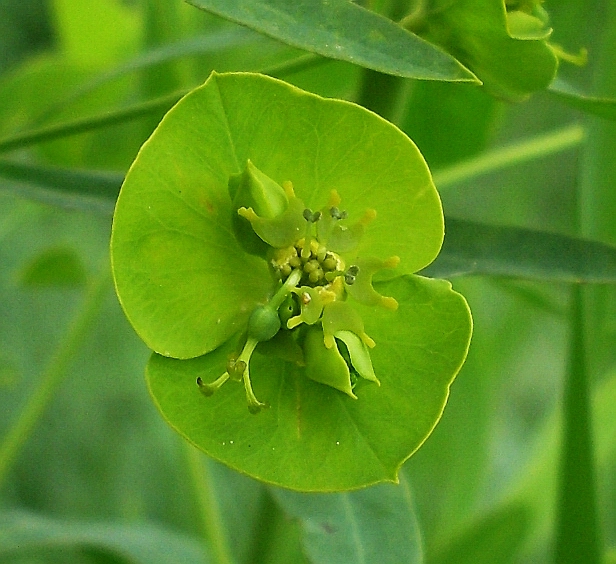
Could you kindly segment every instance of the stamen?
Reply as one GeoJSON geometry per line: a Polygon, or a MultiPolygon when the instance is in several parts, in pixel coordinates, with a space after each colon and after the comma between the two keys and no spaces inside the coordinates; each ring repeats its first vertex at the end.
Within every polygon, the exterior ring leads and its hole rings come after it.
{"type": "Polygon", "coordinates": [[[205,383],[199,376],[196,381],[196,382],[200,390],[205,396],[209,397],[213,395],[229,378],[229,374],[226,372],[216,380],[210,383],[205,383]]]}

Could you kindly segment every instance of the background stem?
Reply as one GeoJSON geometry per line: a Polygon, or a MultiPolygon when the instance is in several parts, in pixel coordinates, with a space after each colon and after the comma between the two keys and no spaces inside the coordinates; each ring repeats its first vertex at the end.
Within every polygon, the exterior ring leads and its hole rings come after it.
{"type": "Polygon", "coordinates": [[[103,301],[111,285],[109,266],[106,261],[102,272],[88,288],[83,303],[72,320],[65,338],[50,360],[46,368],[38,379],[38,385],[27,401],[19,416],[4,438],[0,447],[0,489],[4,484],[6,478],[21,450],[29,438],[52,398],[56,390],[63,380],[71,363],[74,359],[98,314],[103,301]]]}

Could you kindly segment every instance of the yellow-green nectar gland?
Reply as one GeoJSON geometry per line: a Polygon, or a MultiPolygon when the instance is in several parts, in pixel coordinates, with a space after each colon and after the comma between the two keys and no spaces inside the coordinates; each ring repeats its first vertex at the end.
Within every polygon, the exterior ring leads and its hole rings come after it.
{"type": "MultiPolygon", "coordinates": [[[[372,274],[379,268],[396,267],[398,259],[394,257],[385,261],[369,261],[365,270],[363,266],[353,265],[346,269],[345,262],[338,253],[328,249],[320,239],[329,239],[333,244],[346,252],[359,244],[364,228],[376,215],[375,210],[368,210],[359,222],[348,228],[338,226],[338,221],[347,219],[347,212],[338,208],[340,198],[336,191],[332,191],[329,206],[321,211],[314,212],[304,207],[302,215],[305,222],[305,235],[290,245],[271,249],[269,263],[273,276],[281,285],[268,303],[257,307],[249,318],[246,341],[240,353],[229,359],[225,373],[212,383],[206,383],[197,377],[197,383],[203,395],[210,396],[228,380],[243,381],[250,413],[258,413],[266,404],[259,401],[253,392],[249,372],[249,361],[258,343],[273,338],[281,328],[278,310],[290,293],[297,294],[302,313],[287,320],[284,329],[293,329],[302,323],[312,325],[320,321],[325,306],[333,302],[343,302],[349,293],[362,301],[383,305],[389,309],[396,309],[398,303],[392,298],[382,297],[376,293],[371,284],[372,274]],[[323,218],[324,222],[318,226],[316,237],[313,233],[315,225],[323,218]]],[[[272,246],[268,230],[273,225],[275,234],[277,217],[270,222],[259,218],[251,208],[240,208],[237,213],[250,221],[256,233],[272,246]]],[[[284,187],[288,196],[295,199],[294,204],[297,210],[297,202],[291,184],[286,182],[284,187]]],[[[359,333],[359,337],[369,339],[372,347],[375,343],[365,334],[362,326],[349,328],[359,333]]],[[[342,326],[346,326],[348,319],[342,319],[342,326]]]]}

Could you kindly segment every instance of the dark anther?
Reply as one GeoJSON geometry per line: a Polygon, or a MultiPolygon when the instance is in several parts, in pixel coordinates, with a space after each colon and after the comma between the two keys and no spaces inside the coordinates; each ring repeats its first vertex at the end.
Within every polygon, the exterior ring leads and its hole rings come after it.
{"type": "Polygon", "coordinates": [[[346,219],[348,215],[346,211],[344,210],[340,210],[337,206],[336,208],[335,206],[330,208],[330,213],[331,217],[338,220],[342,220],[346,219]]]}
{"type": "Polygon", "coordinates": [[[353,285],[359,272],[359,267],[355,265],[351,265],[347,271],[344,275],[344,279],[346,284],[349,285],[353,285]]]}
{"type": "Polygon", "coordinates": [[[320,211],[317,211],[313,213],[309,208],[305,208],[303,212],[303,216],[306,221],[310,223],[315,223],[320,219],[322,215],[320,211]]]}

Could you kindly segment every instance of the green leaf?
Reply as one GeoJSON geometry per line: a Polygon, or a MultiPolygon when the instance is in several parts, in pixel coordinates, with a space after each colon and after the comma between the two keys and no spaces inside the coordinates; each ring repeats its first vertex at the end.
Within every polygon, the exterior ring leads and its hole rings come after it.
{"type": "Polygon", "coordinates": [[[115,173],[46,167],[4,160],[0,160],[0,190],[8,190],[19,196],[40,201],[58,206],[94,211],[108,215],[112,213],[114,202],[122,182],[123,175],[115,173]]]}
{"type": "Polygon", "coordinates": [[[87,279],[87,274],[84,266],[78,254],[72,247],[51,247],[40,253],[24,267],[19,275],[20,283],[27,287],[71,287],[76,288],[85,286],[87,279]]]}
{"type": "Polygon", "coordinates": [[[548,93],[563,103],[580,111],[598,116],[610,120],[616,120],[616,98],[610,97],[604,97],[588,95],[579,91],[571,85],[558,78],[549,86],[548,93]]]}
{"type": "Polygon", "coordinates": [[[453,2],[446,0],[438,0],[432,10],[426,14],[425,30],[421,35],[441,46],[471,69],[490,91],[497,96],[513,100],[522,100],[535,91],[547,88],[554,78],[558,67],[558,59],[545,39],[545,32],[540,39],[533,37],[524,39],[513,36],[508,23],[508,15],[504,0],[460,0],[453,2]]]}
{"type": "Polygon", "coordinates": [[[312,564],[378,563],[383,564],[419,564],[423,561],[421,537],[410,490],[404,479],[399,485],[383,484],[355,492],[331,494],[304,494],[275,489],[272,494],[288,515],[299,520],[302,531],[303,546],[312,564]]]}
{"type": "Polygon", "coordinates": [[[421,272],[427,276],[448,277],[467,275],[489,275],[564,282],[616,284],[616,247],[597,242],[540,231],[513,227],[491,225],[447,217],[446,236],[442,251],[435,261],[421,272]]]}
{"type": "Polygon", "coordinates": [[[291,2],[284,0],[188,0],[190,4],[256,30],[293,46],[328,57],[347,61],[388,74],[421,79],[455,81],[474,81],[474,76],[452,57],[391,21],[346,0],[295,0],[291,2]]]}
{"type": "Polygon", "coordinates": [[[168,564],[180,562],[188,564],[204,564],[204,555],[201,543],[193,539],[150,524],[104,524],[52,519],[23,511],[14,511],[0,514],[0,528],[2,532],[0,539],[0,557],[5,558],[38,555],[42,557],[48,556],[54,549],[61,551],[93,548],[132,564],[168,564]]]}
{"type": "Polygon", "coordinates": [[[232,222],[235,213],[226,189],[229,177],[242,171],[248,159],[277,183],[291,181],[299,198],[310,208],[319,209],[328,202],[332,188],[338,191],[349,217],[358,219],[371,207],[379,213],[362,240],[361,253],[384,258],[397,255],[401,260],[398,272],[414,272],[432,261],[440,249],[442,234],[442,210],[427,167],[417,148],[404,134],[383,119],[352,103],[321,98],[260,74],[212,74],[211,78],[172,109],[140,152],[126,179],[117,202],[112,237],[112,261],[118,294],[129,320],[149,347],[167,357],[192,358],[212,350],[244,328],[252,309],[274,288],[265,261],[245,254],[233,235],[232,222]]]}
{"type": "Polygon", "coordinates": [[[444,546],[436,547],[430,558],[430,564],[492,564],[496,562],[503,564],[517,562],[517,554],[525,538],[531,522],[530,508],[518,502],[507,504],[484,513],[479,517],[468,522],[461,531],[447,541],[444,546]]]}
{"type": "Polygon", "coordinates": [[[148,384],[154,401],[169,424],[187,439],[209,455],[235,469],[266,482],[301,491],[335,491],[352,489],[382,481],[396,481],[400,466],[425,440],[440,417],[449,393],[449,387],[466,356],[471,330],[470,313],[464,299],[451,289],[449,282],[407,275],[378,285],[379,291],[395,297],[399,303],[398,311],[393,312],[380,308],[361,307],[367,332],[379,340],[371,352],[374,369],[381,382],[380,388],[372,383],[356,387],[357,400],[307,378],[302,367],[257,353],[250,363],[255,393],[272,406],[255,416],[247,412],[243,386],[231,382],[207,399],[195,384],[196,375],[209,382],[223,373],[227,356],[233,349],[233,341],[200,358],[183,361],[152,354],[146,372],[148,384]]]}

